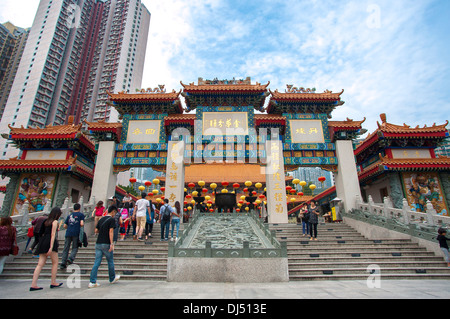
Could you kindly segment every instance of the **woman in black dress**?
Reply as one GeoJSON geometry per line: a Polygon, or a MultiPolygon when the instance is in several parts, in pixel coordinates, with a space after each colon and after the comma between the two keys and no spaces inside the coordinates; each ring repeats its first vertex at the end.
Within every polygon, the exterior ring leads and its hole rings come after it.
{"type": "Polygon", "coordinates": [[[58,221],[62,213],[60,208],[54,207],[50,213],[47,219],[42,225],[39,232],[40,237],[39,242],[37,249],[37,254],[39,254],[39,261],[34,272],[32,284],[29,291],[41,290],[42,288],[37,286],[37,281],[42,269],[46,263],[48,257],[51,257],[52,265],[51,279],[51,283],[50,288],[60,287],[63,283],[56,283],[56,277],[58,265],[58,244],[57,235],[58,225],[58,221]]]}

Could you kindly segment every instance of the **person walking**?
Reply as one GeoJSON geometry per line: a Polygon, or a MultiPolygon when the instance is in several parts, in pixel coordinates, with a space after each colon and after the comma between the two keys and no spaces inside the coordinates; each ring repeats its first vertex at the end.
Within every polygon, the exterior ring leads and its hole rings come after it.
{"type": "Polygon", "coordinates": [[[95,222],[94,227],[96,227],[99,220],[104,216],[105,208],[103,205],[103,201],[99,201],[96,205],[96,206],[92,214],[93,217],[95,222]]]}
{"type": "Polygon", "coordinates": [[[71,265],[74,261],[79,247],[79,240],[81,228],[84,226],[85,215],[80,212],[81,205],[77,203],[73,207],[73,211],[66,219],[64,224],[64,228],[66,229],[65,239],[65,243],[62,255],[60,269],[67,269],[67,264],[71,265]],[[70,247],[72,244],[72,250],[70,256],[69,255],[70,247]]]}
{"type": "Polygon", "coordinates": [[[146,235],[145,239],[147,240],[149,237],[152,238],[152,235],[153,225],[155,221],[155,211],[156,209],[154,204],[150,201],[149,200],[150,206],[150,213],[148,209],[146,213],[146,218],[145,235],[146,235]]]}
{"type": "Polygon", "coordinates": [[[33,250],[38,246],[40,235],[39,237],[39,232],[42,225],[47,219],[48,218],[48,214],[43,214],[35,219],[31,222],[34,227],[33,233],[34,235],[34,241],[32,245],[28,251],[28,253],[32,253],[34,258],[39,258],[38,254],[37,253],[37,249],[33,254],[33,250]]]}
{"type": "Polygon", "coordinates": [[[141,195],[141,199],[137,200],[135,204],[134,212],[133,213],[133,217],[134,215],[136,220],[137,232],[138,240],[142,241],[142,235],[145,229],[146,223],[146,215],[148,211],[150,214],[150,202],[146,199],[147,193],[143,192],[141,195]]]}
{"type": "Polygon", "coordinates": [[[99,221],[94,232],[98,234],[95,249],[95,259],[93,267],[90,274],[90,282],[87,288],[94,288],[100,286],[97,282],[97,278],[98,270],[102,261],[104,255],[106,259],[108,264],[109,281],[112,284],[116,282],[120,279],[120,276],[116,275],[115,272],[113,255],[114,247],[114,240],[113,242],[115,223],[114,217],[117,212],[117,207],[113,206],[109,206],[108,210],[108,214],[99,221]]]}
{"type": "Polygon", "coordinates": [[[302,231],[303,237],[310,233],[309,218],[309,214],[308,210],[306,206],[303,206],[301,209],[300,214],[302,226],[302,231]]]}
{"type": "Polygon", "coordinates": [[[16,233],[17,233],[16,229],[12,224],[12,218],[8,216],[0,219],[0,274],[2,274],[7,257],[11,254],[16,255],[18,254],[18,248],[16,238],[16,233]]]}
{"type": "Polygon", "coordinates": [[[178,239],[178,236],[180,224],[181,210],[181,206],[178,200],[175,203],[175,209],[171,214],[171,241],[173,241],[174,239],[173,232],[174,234],[174,229],[176,226],[176,236],[175,240],[179,240],[178,239]]]}
{"type": "Polygon", "coordinates": [[[123,241],[125,238],[125,236],[128,230],[129,225],[131,217],[130,216],[130,202],[126,202],[125,201],[124,206],[120,213],[121,213],[122,223],[120,226],[120,234],[121,238],[118,240],[123,241]]]}
{"type": "Polygon", "coordinates": [[[39,232],[40,237],[37,249],[37,253],[39,256],[39,260],[34,272],[30,291],[42,290],[43,288],[36,285],[41,272],[49,256],[51,259],[52,264],[51,277],[51,281],[50,288],[60,287],[63,283],[56,283],[56,278],[58,266],[58,242],[57,238],[58,226],[58,221],[62,214],[60,207],[54,207],[51,211],[46,221],[42,225],[39,232]]]}
{"type": "Polygon", "coordinates": [[[319,212],[315,202],[313,200],[310,205],[309,212],[309,216],[310,236],[310,240],[317,240],[317,229],[319,212]]]}
{"type": "Polygon", "coordinates": [[[443,228],[439,228],[438,231],[438,235],[436,239],[438,240],[440,248],[443,252],[445,257],[446,263],[447,261],[447,266],[450,267],[450,262],[449,249],[447,241],[450,240],[450,238],[446,238],[447,230],[443,228]]]}
{"type": "Polygon", "coordinates": [[[164,205],[160,207],[160,213],[161,233],[161,240],[159,241],[168,241],[170,222],[171,215],[174,210],[173,209],[169,204],[169,200],[168,199],[164,199],[164,205]]]}

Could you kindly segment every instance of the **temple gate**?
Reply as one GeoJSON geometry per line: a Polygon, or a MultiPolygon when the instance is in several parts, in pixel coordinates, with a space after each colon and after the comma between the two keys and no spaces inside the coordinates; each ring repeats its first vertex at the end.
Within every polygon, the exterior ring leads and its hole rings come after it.
{"type": "Polygon", "coordinates": [[[150,167],[165,174],[165,195],[172,205],[178,200],[183,207],[186,193],[182,191],[189,182],[203,181],[207,184],[214,184],[213,180],[203,180],[211,174],[217,182],[224,181],[224,189],[229,183],[240,183],[239,187],[247,181],[265,185],[265,191],[257,189],[266,196],[270,223],[288,223],[286,199],[286,173],[302,166],[315,166],[334,172],[339,196],[343,199],[347,211],[354,207],[356,197],[360,192],[352,144],[352,140],[362,133],[361,124],[365,121],[329,121],[333,110],[344,103],[340,98],[341,94],[328,91],[317,93],[315,89],[296,88],[289,85],[284,93],[268,90],[268,84],[252,83],[250,78],[239,80],[204,80],[199,77],[198,84],[182,84],[183,90],[167,93],[162,85],[156,89],[141,90],[133,94],[122,92],[110,95],[110,102],[119,113],[123,123],[86,123],[92,136],[98,141],[98,155],[92,190],[92,195],[99,199],[106,199],[113,195],[113,188],[106,185],[114,184],[116,174],[134,167],[150,167]],[[252,168],[259,167],[259,173],[248,176],[245,167],[252,168]],[[198,169],[203,170],[197,180],[189,180],[198,169]],[[244,176],[246,180],[233,180],[244,176]]]}

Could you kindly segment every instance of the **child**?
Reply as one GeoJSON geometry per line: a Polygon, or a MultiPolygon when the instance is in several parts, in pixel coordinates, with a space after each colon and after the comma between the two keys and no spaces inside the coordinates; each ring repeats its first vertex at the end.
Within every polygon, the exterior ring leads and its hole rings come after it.
{"type": "Polygon", "coordinates": [[[120,234],[121,236],[120,241],[123,241],[125,238],[130,220],[129,210],[130,206],[130,202],[126,202],[124,203],[124,207],[121,211],[121,217],[123,222],[122,223],[120,229],[120,234]]]}
{"type": "Polygon", "coordinates": [[[437,239],[439,241],[439,245],[442,251],[444,252],[445,258],[447,262],[447,265],[450,269],[450,267],[449,248],[447,242],[447,240],[450,240],[450,239],[446,237],[446,233],[447,233],[446,229],[440,228],[439,227],[437,239]]]}

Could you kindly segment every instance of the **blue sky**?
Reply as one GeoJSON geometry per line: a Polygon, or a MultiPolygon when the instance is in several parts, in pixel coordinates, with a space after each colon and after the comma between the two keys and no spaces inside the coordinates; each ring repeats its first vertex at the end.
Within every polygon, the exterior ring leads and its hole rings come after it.
{"type": "MultiPolygon", "coordinates": [[[[146,62],[142,87],[154,87],[159,84],[165,84],[167,89],[181,90],[180,80],[185,83],[196,82],[198,78],[243,78],[250,75],[253,82],[270,83],[269,89],[284,91],[286,84],[314,88],[321,92],[327,89],[337,92],[345,89],[342,99],[347,103],[333,111],[333,120],[343,120],[348,117],[357,120],[367,118],[364,127],[371,131],[375,130],[380,113],[386,113],[388,121],[395,124],[422,125],[443,124],[450,116],[450,0],[397,0],[393,1],[377,0],[334,1],[328,0],[291,1],[215,0],[142,0],[152,14],[146,62]]],[[[31,26],[38,0],[0,0],[0,22],[9,21],[23,27],[31,26]]]]}

